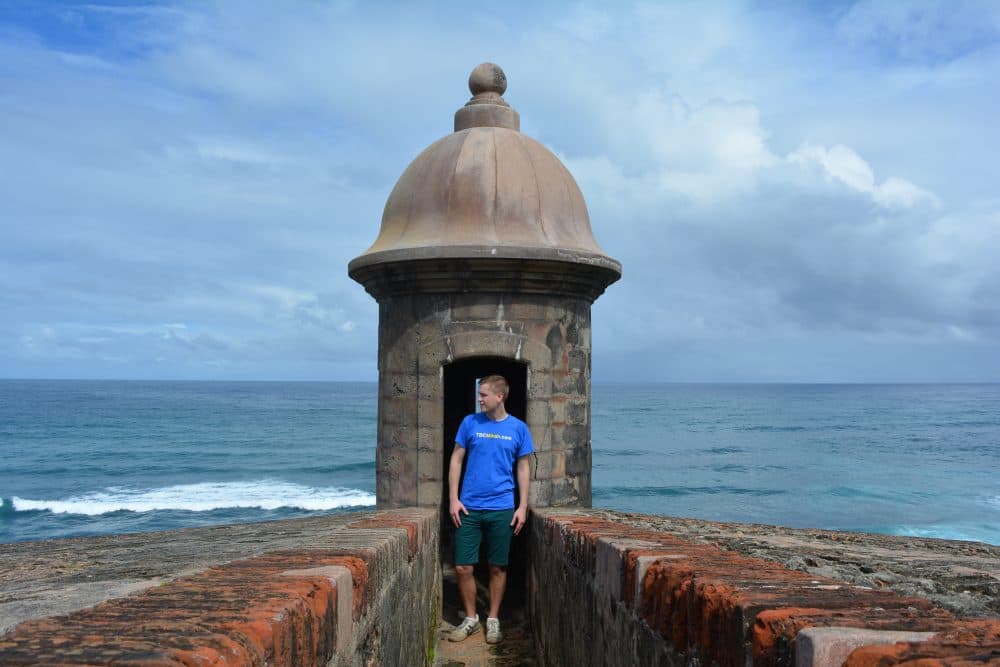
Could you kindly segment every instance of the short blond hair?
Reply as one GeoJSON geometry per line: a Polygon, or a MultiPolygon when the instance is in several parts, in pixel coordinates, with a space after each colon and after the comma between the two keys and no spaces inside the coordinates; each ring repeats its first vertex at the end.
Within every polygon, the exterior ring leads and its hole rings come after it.
{"type": "Polygon", "coordinates": [[[489,385],[494,393],[502,394],[505,401],[508,396],[509,390],[509,386],[507,380],[501,375],[494,374],[482,378],[479,382],[480,388],[484,385],[489,385]]]}

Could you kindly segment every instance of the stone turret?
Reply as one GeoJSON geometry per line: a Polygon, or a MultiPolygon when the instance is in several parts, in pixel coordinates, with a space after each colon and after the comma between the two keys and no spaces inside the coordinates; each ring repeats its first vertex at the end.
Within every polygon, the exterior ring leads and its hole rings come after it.
{"type": "Polygon", "coordinates": [[[386,203],[378,236],[372,246],[349,264],[349,274],[379,302],[379,400],[376,489],[378,507],[439,506],[447,499],[447,466],[460,418],[475,410],[476,379],[492,373],[505,374],[511,386],[507,411],[527,421],[535,441],[531,505],[591,506],[590,393],[591,345],[591,303],[621,275],[621,264],[606,255],[595,241],[583,197],[570,172],[548,149],[520,132],[519,114],[503,99],[507,78],[498,66],[487,63],[475,67],[468,82],[473,96],[454,116],[455,131],[423,150],[402,174],[386,203]]]}

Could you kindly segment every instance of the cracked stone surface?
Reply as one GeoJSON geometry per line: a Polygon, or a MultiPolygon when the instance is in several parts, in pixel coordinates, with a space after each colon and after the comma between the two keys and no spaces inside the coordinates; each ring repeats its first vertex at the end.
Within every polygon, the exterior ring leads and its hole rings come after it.
{"type": "Polygon", "coordinates": [[[1000,547],[977,542],[782,527],[758,524],[726,523],[605,511],[605,518],[636,526],[666,531],[679,537],[705,542],[743,555],[775,561],[789,568],[877,589],[889,589],[901,594],[928,598],[936,604],[961,616],[990,617],[1000,616],[1000,547]]]}

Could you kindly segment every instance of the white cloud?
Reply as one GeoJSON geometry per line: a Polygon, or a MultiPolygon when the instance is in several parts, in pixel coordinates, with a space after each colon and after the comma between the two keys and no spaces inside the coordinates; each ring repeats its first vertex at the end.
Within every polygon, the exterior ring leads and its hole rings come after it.
{"type": "Polygon", "coordinates": [[[803,166],[818,165],[825,171],[828,176],[841,182],[857,191],[870,194],[875,202],[886,207],[912,207],[922,203],[937,204],[937,198],[932,194],[901,178],[891,177],[881,183],[877,183],[873,169],[863,158],[850,148],[842,145],[837,145],[828,149],[821,146],[805,144],[787,156],[789,162],[803,166]]]}

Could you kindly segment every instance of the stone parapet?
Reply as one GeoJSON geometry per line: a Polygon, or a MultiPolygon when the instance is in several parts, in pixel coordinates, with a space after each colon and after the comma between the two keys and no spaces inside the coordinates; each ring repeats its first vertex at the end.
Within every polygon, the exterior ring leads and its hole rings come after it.
{"type": "MultiPolygon", "coordinates": [[[[1000,664],[1000,622],[995,618],[962,618],[926,599],[788,568],[777,561],[747,556],[691,536],[680,537],[651,527],[659,518],[616,514],[598,510],[565,510],[545,508],[534,510],[530,527],[532,557],[529,564],[528,596],[539,659],[543,665],[718,665],[722,667],[742,665],[847,665],[934,664],[1000,664]],[[837,629],[833,632],[815,633],[816,628],[837,629]]],[[[871,551],[869,564],[876,567],[878,553],[871,551]]]]}
{"type": "MultiPolygon", "coordinates": [[[[114,597],[98,604],[55,616],[46,615],[23,622],[0,638],[1,665],[264,665],[287,666],[379,664],[418,665],[430,662],[439,621],[441,587],[437,511],[425,509],[406,509],[353,515],[331,523],[326,531],[308,523],[315,539],[249,557],[216,564],[200,571],[173,578],[126,597],[114,597]]],[[[295,522],[276,522],[244,528],[270,539],[272,546],[284,542],[295,522]]],[[[178,558],[172,538],[185,539],[184,531],[148,535],[151,540],[161,539],[164,559],[178,558]]],[[[220,547],[202,530],[201,539],[206,552],[220,547]]],[[[220,529],[239,532],[236,526],[220,529]]]]}
{"type": "MultiPolygon", "coordinates": [[[[528,612],[538,658],[516,664],[561,665],[774,665],[803,667],[899,665],[1000,665],[1000,600],[1000,548],[983,544],[706,521],[588,509],[537,508],[532,511],[526,539],[528,612]]],[[[419,665],[432,663],[441,607],[438,512],[430,509],[408,508],[252,524],[0,545],[0,665],[419,665]]]]}

